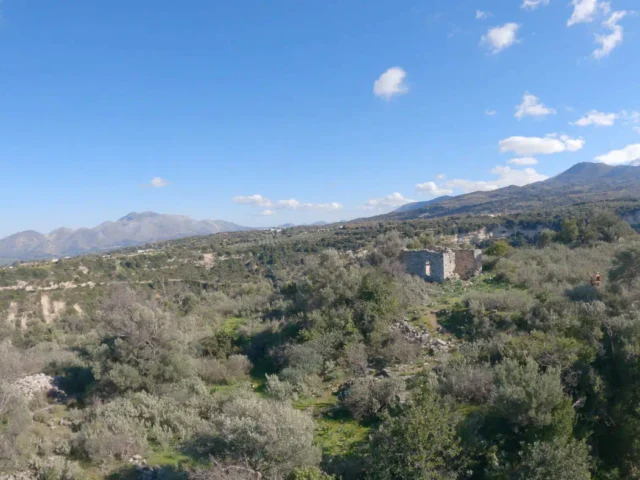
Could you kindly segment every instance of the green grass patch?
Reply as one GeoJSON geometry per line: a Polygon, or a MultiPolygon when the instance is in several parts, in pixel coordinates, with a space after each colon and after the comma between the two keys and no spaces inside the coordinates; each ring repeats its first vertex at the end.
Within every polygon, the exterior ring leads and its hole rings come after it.
{"type": "Polygon", "coordinates": [[[197,464],[192,457],[190,457],[179,451],[174,448],[168,447],[157,447],[150,450],[147,456],[147,461],[149,465],[169,466],[173,466],[177,467],[182,465],[187,466],[196,466],[197,464]]]}
{"type": "Polygon", "coordinates": [[[220,327],[220,331],[221,331],[230,336],[235,336],[243,325],[247,324],[247,319],[240,317],[230,317],[225,320],[220,327]]]}
{"type": "Polygon", "coordinates": [[[321,448],[323,455],[330,456],[347,456],[355,454],[368,442],[369,428],[352,419],[335,419],[324,417],[317,420],[317,424],[314,442],[321,448]]]}

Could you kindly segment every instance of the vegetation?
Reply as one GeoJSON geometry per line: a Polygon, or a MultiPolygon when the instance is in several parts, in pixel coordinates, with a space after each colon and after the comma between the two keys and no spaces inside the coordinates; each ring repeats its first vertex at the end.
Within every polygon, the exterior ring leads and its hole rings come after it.
{"type": "Polygon", "coordinates": [[[139,478],[143,459],[167,478],[308,480],[353,479],[631,479],[640,477],[640,302],[640,240],[632,228],[609,210],[575,210],[561,214],[536,213],[507,217],[455,217],[427,221],[358,223],[343,226],[226,234],[171,242],[109,254],[15,265],[0,272],[0,472],[29,471],[35,478],[72,479],[139,478]],[[406,274],[401,261],[402,249],[453,245],[460,241],[485,248],[485,273],[469,281],[451,280],[437,286],[406,274]],[[55,377],[55,394],[46,396],[46,388],[23,391],[34,374],[55,377]]]}

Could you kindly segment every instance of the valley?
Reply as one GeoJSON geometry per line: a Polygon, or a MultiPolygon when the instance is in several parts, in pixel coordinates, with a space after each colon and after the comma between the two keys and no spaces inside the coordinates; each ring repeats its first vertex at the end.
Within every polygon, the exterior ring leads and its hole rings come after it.
{"type": "Polygon", "coordinates": [[[587,385],[596,378],[608,381],[596,362],[616,362],[611,355],[631,333],[617,333],[607,315],[633,316],[638,280],[628,265],[635,265],[638,234],[621,218],[594,205],[592,212],[521,213],[501,216],[467,216],[384,222],[353,222],[331,226],[245,231],[167,241],[101,254],[20,263],[0,268],[0,372],[9,390],[3,389],[12,440],[26,446],[17,451],[0,443],[0,453],[13,459],[4,467],[32,479],[48,470],[66,478],[168,478],[183,479],[216,478],[258,478],[365,479],[365,471],[383,479],[389,464],[403,472],[403,463],[388,463],[390,448],[398,457],[448,452],[435,471],[521,469],[521,459],[536,453],[528,450],[527,435],[547,439],[557,455],[579,455],[574,473],[558,474],[551,460],[536,467],[544,475],[581,479],[590,461],[587,445],[599,445],[601,468],[632,469],[634,450],[630,445],[621,457],[601,449],[618,436],[587,420],[603,413],[624,417],[587,385]],[[484,272],[471,278],[432,283],[406,273],[401,257],[403,249],[465,249],[482,247],[484,272]],[[537,402],[546,402],[538,414],[521,402],[513,389],[523,389],[537,402]],[[490,430],[464,437],[457,433],[469,422],[479,422],[490,430]],[[519,441],[524,451],[499,447],[500,437],[519,441]],[[603,274],[604,285],[594,289],[588,282],[597,271],[603,274]],[[29,397],[7,397],[12,385],[29,392],[29,397]],[[447,433],[436,444],[419,436],[437,434],[443,427],[447,433]],[[496,468],[487,460],[496,447],[502,460],[496,468]],[[407,432],[420,443],[408,447],[407,432]],[[228,443],[239,434],[243,444],[228,443]],[[415,413],[430,408],[429,416],[415,413]]]}

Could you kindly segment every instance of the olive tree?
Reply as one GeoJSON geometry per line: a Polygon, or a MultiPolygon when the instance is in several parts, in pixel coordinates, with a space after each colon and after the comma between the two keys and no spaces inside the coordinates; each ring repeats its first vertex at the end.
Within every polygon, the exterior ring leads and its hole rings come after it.
{"type": "Polygon", "coordinates": [[[422,391],[412,405],[405,407],[397,417],[388,415],[373,436],[371,443],[369,478],[377,480],[422,480],[455,478],[455,473],[461,465],[460,460],[461,449],[456,430],[456,419],[452,410],[432,391],[422,391]]]}
{"type": "Polygon", "coordinates": [[[223,406],[220,416],[213,421],[214,436],[209,443],[210,453],[222,454],[231,460],[245,462],[248,467],[255,471],[261,472],[269,479],[284,479],[294,468],[316,466],[320,460],[320,451],[312,444],[315,424],[311,417],[293,408],[290,404],[272,400],[266,400],[253,396],[235,397],[223,406]]]}

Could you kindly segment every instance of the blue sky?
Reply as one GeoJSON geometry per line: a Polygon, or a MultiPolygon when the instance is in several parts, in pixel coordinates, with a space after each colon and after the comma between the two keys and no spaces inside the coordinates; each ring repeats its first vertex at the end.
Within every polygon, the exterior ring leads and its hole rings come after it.
{"type": "Polygon", "coordinates": [[[379,0],[267,1],[72,0],[2,0],[0,12],[0,237],[26,228],[45,232],[60,226],[90,226],[136,211],[152,210],[259,226],[352,218],[385,212],[408,200],[424,200],[443,193],[487,189],[545,179],[583,160],[628,163],[640,157],[640,17],[636,0],[476,0],[386,1],[379,0]]]}

